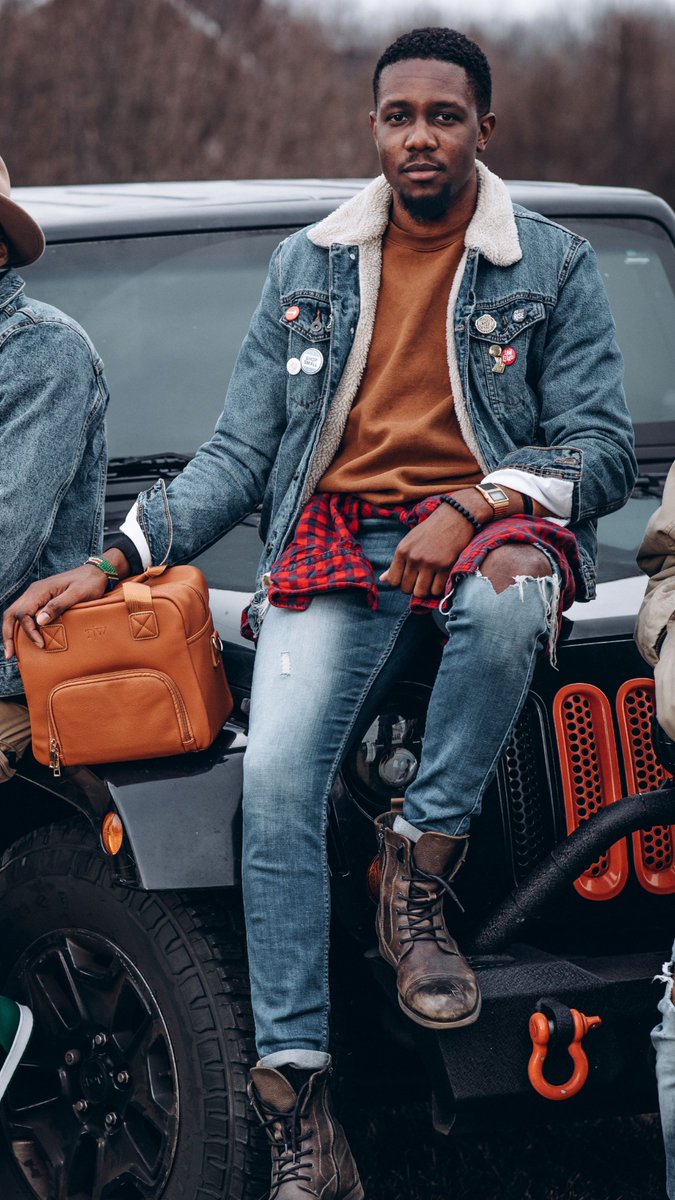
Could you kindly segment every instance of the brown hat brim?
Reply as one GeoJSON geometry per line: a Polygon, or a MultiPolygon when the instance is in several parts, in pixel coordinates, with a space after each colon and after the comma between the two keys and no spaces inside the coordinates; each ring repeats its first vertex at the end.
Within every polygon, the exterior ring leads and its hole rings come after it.
{"type": "Polygon", "coordinates": [[[45,248],[45,239],[43,231],[35,220],[21,207],[5,196],[0,195],[0,225],[11,245],[11,266],[27,266],[40,258],[45,248]]]}

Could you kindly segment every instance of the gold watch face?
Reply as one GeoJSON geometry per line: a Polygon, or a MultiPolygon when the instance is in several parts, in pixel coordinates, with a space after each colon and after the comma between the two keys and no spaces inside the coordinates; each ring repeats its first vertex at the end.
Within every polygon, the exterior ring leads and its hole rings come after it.
{"type": "Polygon", "coordinates": [[[491,485],[485,484],[480,486],[480,490],[491,505],[497,510],[508,507],[509,503],[509,497],[501,488],[496,485],[491,485]]]}

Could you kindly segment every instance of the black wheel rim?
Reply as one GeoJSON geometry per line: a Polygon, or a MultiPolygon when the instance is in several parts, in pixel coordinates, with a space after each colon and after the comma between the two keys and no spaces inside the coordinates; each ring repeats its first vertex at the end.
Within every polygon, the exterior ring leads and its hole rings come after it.
{"type": "Polygon", "coordinates": [[[44,936],[29,947],[15,965],[5,990],[31,1007],[34,1017],[34,1030],[27,1051],[9,1086],[3,1110],[3,1126],[20,1170],[37,1200],[144,1200],[160,1196],[173,1163],[178,1131],[178,1086],[174,1054],[166,1026],[148,983],[113,942],[87,930],[64,930],[44,936]]]}

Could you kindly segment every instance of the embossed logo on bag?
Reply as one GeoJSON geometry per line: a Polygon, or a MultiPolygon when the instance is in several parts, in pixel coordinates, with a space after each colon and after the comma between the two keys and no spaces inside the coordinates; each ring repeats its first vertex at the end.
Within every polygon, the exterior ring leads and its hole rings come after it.
{"type": "Polygon", "coordinates": [[[100,626],[85,627],[85,633],[88,640],[100,640],[104,638],[107,631],[107,626],[103,625],[98,625],[100,626]]]}

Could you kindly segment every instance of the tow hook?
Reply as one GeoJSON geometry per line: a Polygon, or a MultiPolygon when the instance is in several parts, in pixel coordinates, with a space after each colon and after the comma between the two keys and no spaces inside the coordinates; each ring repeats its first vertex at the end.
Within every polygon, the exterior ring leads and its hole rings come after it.
{"type": "Polygon", "coordinates": [[[529,1029],[533,1049],[528,1066],[528,1075],[533,1088],[543,1097],[549,1100],[566,1100],[578,1094],[586,1083],[589,1072],[588,1058],[581,1042],[589,1031],[603,1022],[599,1016],[588,1016],[555,1000],[541,999],[537,1010],[530,1018],[529,1029]],[[574,1065],[573,1072],[566,1082],[559,1084],[549,1083],[544,1076],[544,1065],[550,1045],[565,1045],[574,1065]]]}

